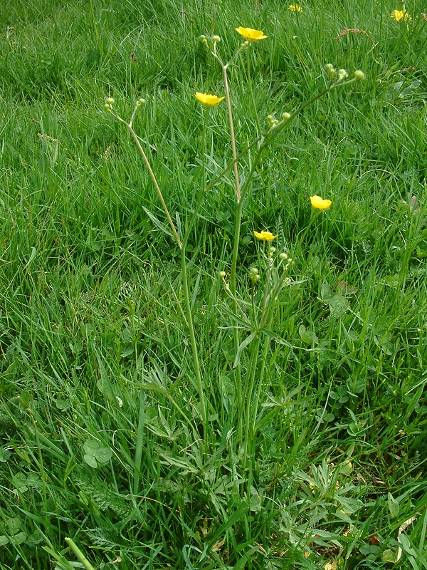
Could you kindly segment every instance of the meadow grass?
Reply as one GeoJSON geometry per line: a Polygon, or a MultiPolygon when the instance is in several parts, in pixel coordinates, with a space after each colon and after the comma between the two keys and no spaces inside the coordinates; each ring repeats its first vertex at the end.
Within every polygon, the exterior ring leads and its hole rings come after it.
{"type": "Polygon", "coordinates": [[[402,6],[390,1],[304,2],[302,13],[291,13],[283,1],[74,0],[14,0],[0,9],[1,192],[0,335],[0,568],[83,568],[284,569],[426,568],[426,374],[427,350],[426,102],[427,25],[418,0],[405,3],[412,20],[397,23],[389,14],[402,6]],[[198,36],[220,34],[219,51],[227,60],[239,46],[236,25],[262,29],[269,38],[244,51],[229,71],[240,169],[243,184],[254,158],[253,142],[267,130],[266,116],[291,112],[327,86],[324,64],[365,72],[366,79],[332,91],[309,106],[270,146],[256,167],[242,215],[235,293],[229,289],[236,207],[226,106],[205,109],[193,98],[196,91],[224,94],[221,69],[198,36]],[[195,372],[180,252],[167,230],[167,222],[143,162],[125,128],[104,110],[104,98],[110,96],[119,115],[128,118],[138,97],[146,99],[133,124],[149,157],[177,229],[187,236],[184,260],[206,412],[204,419],[195,372]],[[311,210],[309,197],[315,193],[333,201],[332,208],[322,213],[311,210]],[[252,234],[263,228],[277,235],[274,254],[252,234]],[[273,279],[282,279],[267,320],[261,316],[273,279]],[[294,259],[284,280],[278,268],[281,251],[294,259]],[[252,267],[259,269],[260,281],[254,284],[252,267]]]}

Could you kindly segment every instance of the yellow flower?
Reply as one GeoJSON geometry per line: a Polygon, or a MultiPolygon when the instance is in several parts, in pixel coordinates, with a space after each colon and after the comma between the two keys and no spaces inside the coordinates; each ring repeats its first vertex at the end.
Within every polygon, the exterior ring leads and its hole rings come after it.
{"type": "Polygon", "coordinates": [[[260,240],[261,241],[273,241],[278,236],[274,236],[271,232],[262,230],[264,231],[259,232],[255,231],[253,233],[256,239],[260,240]]]}
{"type": "Polygon", "coordinates": [[[215,95],[196,92],[195,97],[198,101],[204,105],[209,106],[215,106],[219,104],[225,98],[223,97],[219,97],[215,95]]]}
{"type": "Polygon", "coordinates": [[[322,199],[320,196],[314,195],[310,197],[311,204],[313,208],[321,210],[326,210],[330,208],[332,204],[332,201],[328,199],[322,199]]]}
{"type": "Polygon", "coordinates": [[[296,12],[301,13],[302,11],[302,6],[297,3],[293,4],[291,4],[288,6],[288,10],[291,12],[298,13],[296,12]]]}
{"type": "Polygon", "coordinates": [[[396,22],[407,21],[411,19],[411,17],[405,9],[401,9],[403,10],[394,10],[391,12],[391,16],[396,22]]]}
{"type": "Polygon", "coordinates": [[[250,28],[238,27],[237,26],[236,30],[245,40],[252,41],[257,41],[262,40],[267,38],[267,37],[262,31],[250,28]]]}

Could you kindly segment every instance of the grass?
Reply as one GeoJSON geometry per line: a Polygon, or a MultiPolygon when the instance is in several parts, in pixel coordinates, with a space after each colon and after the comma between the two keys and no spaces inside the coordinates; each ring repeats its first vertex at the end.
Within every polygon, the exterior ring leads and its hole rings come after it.
{"type": "Polygon", "coordinates": [[[306,2],[302,14],[291,14],[279,0],[209,3],[203,0],[103,1],[14,0],[3,7],[0,16],[1,179],[0,360],[0,568],[76,568],[291,569],[426,568],[426,407],[423,398],[427,376],[426,205],[426,23],[418,0],[405,4],[413,20],[399,23],[390,18],[393,2],[306,2]],[[262,29],[270,38],[246,50],[229,72],[241,173],[247,174],[253,159],[244,149],[266,130],[266,116],[290,111],[326,87],[324,64],[364,71],[368,79],[337,89],[315,102],[276,139],[257,166],[242,217],[235,300],[231,299],[218,272],[230,274],[235,212],[232,170],[223,172],[231,157],[226,108],[203,109],[194,99],[194,91],[223,93],[221,68],[198,39],[200,34],[220,34],[220,51],[227,59],[240,43],[233,28],[240,25],[262,29]],[[177,228],[187,235],[185,262],[207,417],[205,427],[195,375],[179,250],[165,230],[166,221],[149,177],[127,131],[102,109],[105,96],[114,96],[116,109],[127,118],[139,96],[147,101],[135,120],[177,228]],[[259,327],[271,281],[278,278],[279,253],[286,251],[294,261],[264,323],[259,327]],[[274,256],[252,238],[253,229],[268,229],[278,236],[274,256]],[[334,200],[331,209],[317,216],[309,207],[312,193],[334,200]],[[253,285],[249,272],[256,265],[260,283],[253,285]],[[236,355],[236,332],[243,345],[236,355]]]}

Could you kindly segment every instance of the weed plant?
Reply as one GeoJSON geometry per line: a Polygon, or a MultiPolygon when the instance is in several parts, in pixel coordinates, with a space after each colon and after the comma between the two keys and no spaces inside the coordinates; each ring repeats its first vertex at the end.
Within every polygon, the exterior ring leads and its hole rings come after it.
{"type": "Polygon", "coordinates": [[[311,2],[289,5],[276,0],[156,1],[10,2],[0,11],[1,172],[0,439],[0,568],[84,568],[287,569],[426,568],[426,347],[426,61],[427,23],[421,2],[311,2]],[[268,38],[246,45],[235,29],[241,25],[262,30],[268,38]],[[226,98],[209,108],[193,96],[196,91],[226,98]]]}

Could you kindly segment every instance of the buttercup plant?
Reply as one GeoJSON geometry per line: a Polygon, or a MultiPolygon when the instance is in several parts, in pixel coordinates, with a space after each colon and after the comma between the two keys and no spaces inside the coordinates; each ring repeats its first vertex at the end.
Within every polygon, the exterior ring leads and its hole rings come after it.
{"type": "MultiPolygon", "coordinates": [[[[246,315],[245,326],[233,326],[235,399],[234,405],[235,431],[233,435],[234,452],[246,481],[246,499],[250,499],[255,462],[257,421],[261,390],[263,385],[271,337],[271,328],[276,305],[282,288],[295,282],[287,275],[293,262],[287,252],[280,252],[280,237],[269,230],[253,230],[253,236],[258,246],[258,257],[261,269],[253,267],[249,272],[253,295],[250,303],[240,296],[237,285],[237,271],[243,209],[250,194],[253,179],[265,151],[279,134],[283,133],[309,105],[336,88],[348,85],[365,77],[361,70],[357,70],[350,79],[346,69],[336,69],[331,63],[325,66],[326,75],[330,80],[324,89],[299,105],[296,109],[281,111],[278,118],[272,113],[267,118],[267,127],[265,133],[252,143],[249,150],[255,149],[243,178],[240,171],[242,166],[238,152],[234,120],[234,108],[228,73],[231,66],[236,63],[241,52],[269,38],[263,31],[239,26],[236,31],[243,40],[228,61],[223,60],[218,50],[221,38],[217,36],[201,36],[201,40],[221,67],[223,80],[223,94],[211,94],[198,91],[194,94],[195,99],[204,107],[218,107],[218,113],[224,101],[230,139],[231,157],[230,166],[233,172],[234,204],[234,227],[230,269],[217,272],[224,285],[224,289],[231,302],[232,313],[236,318],[240,315],[246,315]],[[245,308],[251,306],[249,317],[245,308]],[[243,372],[246,380],[243,385],[243,372]],[[243,331],[246,335],[242,341],[243,331]],[[242,357],[245,352],[244,365],[242,357]]],[[[185,314],[192,354],[195,379],[194,386],[198,395],[203,431],[205,453],[209,448],[209,412],[213,404],[206,399],[207,380],[203,378],[193,320],[190,286],[187,268],[186,244],[189,234],[188,227],[184,236],[176,227],[149,159],[144,149],[142,140],[134,130],[135,114],[145,101],[141,99],[137,101],[129,121],[124,120],[114,109],[114,99],[106,98],[105,108],[121,123],[126,127],[136,146],[153,184],[169,226],[170,234],[180,252],[185,314]]],[[[312,195],[310,199],[314,209],[327,210],[331,205],[331,200],[312,195]]]]}

